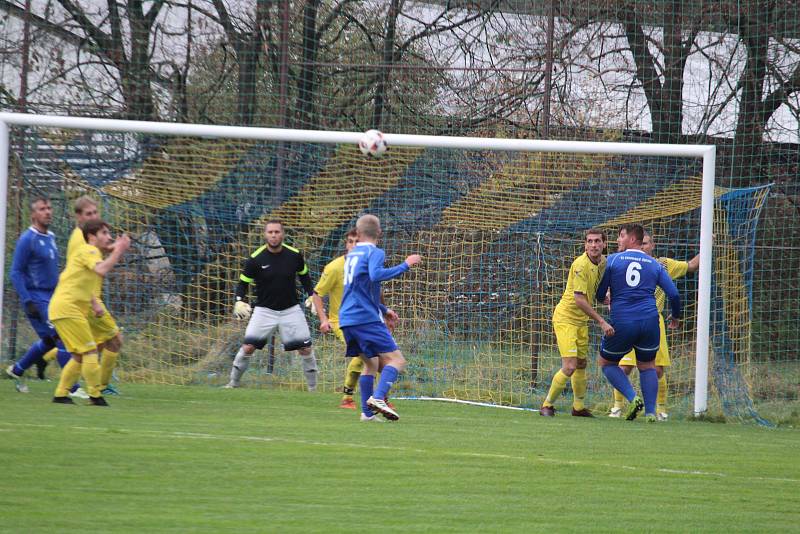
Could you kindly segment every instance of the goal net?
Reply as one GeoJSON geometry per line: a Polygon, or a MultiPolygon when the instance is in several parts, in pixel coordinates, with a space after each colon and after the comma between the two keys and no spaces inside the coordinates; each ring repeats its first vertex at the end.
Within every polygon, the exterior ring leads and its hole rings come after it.
{"type": "MultiPolygon", "coordinates": [[[[104,300],[125,332],[118,376],[122,382],[224,385],[246,325],[232,318],[233,292],[244,258],[262,244],[265,221],[277,217],[285,223],[287,242],[303,251],[315,282],[325,264],[343,253],[343,236],[363,212],[379,215],[385,228],[382,244],[392,265],[415,251],[425,258],[419,270],[384,284],[385,300],[403,318],[395,335],[410,364],[394,391],[397,396],[447,398],[523,407],[538,407],[560,362],[551,323],[552,311],[562,295],[571,261],[583,251],[583,231],[594,226],[607,230],[608,254],[616,251],[617,228],[626,222],[642,222],[655,238],[655,255],[687,261],[699,253],[703,165],[700,158],[606,153],[580,154],[431,146],[392,146],[381,159],[363,157],[354,142],[327,143],[257,138],[198,137],[43,126],[13,127],[9,179],[9,211],[6,224],[6,266],[18,233],[27,226],[27,201],[33,194],[48,194],[56,212],[52,228],[63,251],[73,224],[71,201],[86,193],[99,200],[102,217],[134,239],[132,249],[105,282],[104,300]]],[[[742,418],[757,418],[749,392],[753,250],[758,219],[768,188],[734,189],[714,189],[713,231],[715,236],[710,291],[709,411],[742,418]]],[[[672,365],[668,370],[669,406],[674,415],[692,414],[696,374],[698,277],[696,273],[676,281],[687,310],[682,328],[668,334],[672,365]]],[[[243,382],[246,387],[304,388],[302,369],[296,354],[283,352],[279,341],[257,353],[243,382]]],[[[8,360],[18,357],[34,338],[9,284],[5,285],[1,350],[8,360]]],[[[335,338],[314,333],[322,391],[340,390],[346,365],[342,346],[335,338]]],[[[595,362],[600,330],[592,325],[588,401],[596,411],[609,406],[613,396],[595,362]]],[[[560,401],[568,407],[569,392],[560,401]]]]}

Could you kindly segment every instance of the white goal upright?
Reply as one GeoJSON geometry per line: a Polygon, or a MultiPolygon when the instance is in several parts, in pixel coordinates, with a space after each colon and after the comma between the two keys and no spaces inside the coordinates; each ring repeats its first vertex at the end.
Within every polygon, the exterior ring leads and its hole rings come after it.
{"type": "MultiPolygon", "coordinates": [[[[259,243],[267,218],[282,218],[292,241],[305,252],[315,280],[326,263],[340,253],[340,235],[364,212],[378,213],[385,225],[384,246],[391,258],[418,251],[426,260],[417,274],[386,284],[386,298],[404,319],[396,335],[411,364],[399,388],[410,396],[434,396],[521,406],[539,404],[542,385],[559,363],[549,320],[563,290],[570,261],[582,251],[582,232],[591,227],[604,227],[612,241],[623,222],[640,222],[653,231],[658,245],[657,254],[690,257],[700,248],[700,274],[680,285],[689,320],[670,339],[674,363],[670,396],[686,400],[688,413],[705,414],[709,401],[709,356],[723,350],[748,350],[734,336],[729,302],[737,293],[715,287],[714,280],[746,284],[746,253],[716,260],[712,234],[728,231],[735,218],[723,216],[726,191],[715,187],[715,146],[535,140],[383,134],[390,149],[380,158],[364,157],[356,147],[363,133],[145,122],[0,113],[0,212],[3,222],[0,238],[6,252],[3,275],[18,231],[6,210],[10,200],[44,192],[53,198],[56,219],[53,225],[62,247],[71,224],[69,202],[82,193],[100,198],[104,218],[134,237],[133,254],[107,281],[107,304],[126,330],[126,347],[132,358],[122,360],[125,379],[162,383],[218,383],[244,327],[229,318],[232,291],[243,257],[259,243]],[[732,341],[712,346],[710,340],[720,332],[732,341]]],[[[31,338],[12,292],[4,292],[0,346],[6,359],[31,338]]],[[[260,361],[263,373],[253,373],[254,384],[292,387],[303,382],[290,357],[279,352],[260,361]]],[[[318,339],[325,388],[337,388],[343,371],[342,349],[334,339],[318,339]]],[[[611,394],[596,369],[589,388],[597,400],[611,394]]],[[[27,209],[22,201],[10,209],[27,209]]]]}

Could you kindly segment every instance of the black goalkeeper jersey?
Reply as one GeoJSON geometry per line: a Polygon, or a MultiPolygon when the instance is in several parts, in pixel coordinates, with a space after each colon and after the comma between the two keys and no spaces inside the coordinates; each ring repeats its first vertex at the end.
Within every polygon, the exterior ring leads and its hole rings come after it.
{"type": "Polygon", "coordinates": [[[296,280],[298,277],[307,295],[312,295],[313,287],[308,268],[300,251],[283,243],[281,252],[276,253],[270,252],[266,245],[256,250],[244,263],[244,267],[236,293],[237,297],[246,300],[248,293],[248,285],[255,284],[257,298],[254,306],[264,307],[279,311],[287,309],[298,303],[296,280]]]}

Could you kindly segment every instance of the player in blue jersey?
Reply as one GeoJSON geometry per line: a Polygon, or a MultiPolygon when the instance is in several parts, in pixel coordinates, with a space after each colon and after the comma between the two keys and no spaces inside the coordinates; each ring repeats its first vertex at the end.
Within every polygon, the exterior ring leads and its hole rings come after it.
{"type": "Polygon", "coordinates": [[[375,411],[390,420],[398,420],[400,415],[385,402],[390,389],[405,366],[406,361],[391,334],[384,320],[387,309],[381,302],[381,282],[400,276],[422,260],[420,255],[414,254],[408,256],[404,262],[389,268],[384,268],[385,252],[376,246],[382,232],[379,218],[373,215],[362,215],[356,223],[358,243],[346,256],[344,270],[344,292],[339,314],[339,325],[344,335],[347,346],[345,355],[361,357],[365,365],[359,380],[362,414],[361,421],[376,421],[375,411]],[[381,374],[379,384],[375,387],[375,376],[379,370],[381,374]]]}
{"type": "MultiPolygon", "coordinates": [[[[52,207],[48,198],[40,197],[33,200],[30,205],[32,225],[22,233],[16,245],[10,272],[11,282],[19,297],[26,316],[40,339],[31,346],[20,360],[6,368],[6,374],[16,380],[21,379],[26,370],[36,363],[42,360],[44,355],[53,348],[58,348],[58,361],[63,367],[70,358],[48,318],[48,306],[58,281],[59,273],[59,255],[54,235],[49,229],[52,219],[52,207]]],[[[89,397],[75,386],[70,394],[80,397],[89,397]]],[[[17,389],[22,392],[28,391],[26,385],[17,381],[17,389]]]]}
{"type": "Polygon", "coordinates": [[[662,289],[670,302],[671,314],[668,320],[669,328],[678,328],[681,314],[681,304],[678,290],[666,270],[657,260],[641,250],[645,229],[639,224],[627,224],[620,229],[618,241],[621,251],[607,257],[607,266],[596,292],[597,300],[603,301],[610,289],[611,303],[611,323],[614,332],[605,335],[601,342],[599,361],[602,371],[612,386],[622,393],[630,403],[625,418],[632,421],[644,407],[648,421],[656,421],[656,402],[658,391],[658,379],[654,361],[660,345],[659,313],[656,304],[655,293],[657,286],[662,289]],[[636,394],[630,380],[617,364],[631,349],[635,350],[643,399],[636,394]]]}

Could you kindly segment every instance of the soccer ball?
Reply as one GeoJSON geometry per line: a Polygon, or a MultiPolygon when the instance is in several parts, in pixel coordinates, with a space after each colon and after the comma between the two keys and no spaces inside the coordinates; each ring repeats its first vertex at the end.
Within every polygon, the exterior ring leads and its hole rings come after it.
{"type": "Polygon", "coordinates": [[[388,145],[381,131],[372,129],[365,132],[361,139],[359,141],[359,148],[363,154],[372,157],[379,157],[387,150],[388,145]]]}

